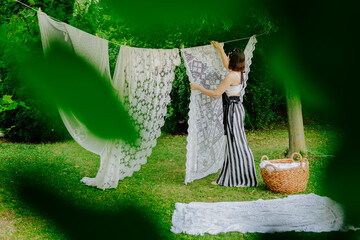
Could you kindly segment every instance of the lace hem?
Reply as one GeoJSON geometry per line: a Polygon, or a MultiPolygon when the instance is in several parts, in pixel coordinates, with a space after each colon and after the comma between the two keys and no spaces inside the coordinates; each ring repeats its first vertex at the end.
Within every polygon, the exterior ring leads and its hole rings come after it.
{"type": "Polygon", "coordinates": [[[240,98],[241,102],[243,102],[243,97],[245,93],[245,90],[247,85],[248,75],[250,71],[250,67],[252,63],[253,53],[253,52],[255,49],[255,45],[257,42],[256,37],[255,35],[250,38],[248,43],[244,51],[245,57],[245,63],[246,63],[245,67],[244,82],[244,86],[241,91],[240,98]]]}

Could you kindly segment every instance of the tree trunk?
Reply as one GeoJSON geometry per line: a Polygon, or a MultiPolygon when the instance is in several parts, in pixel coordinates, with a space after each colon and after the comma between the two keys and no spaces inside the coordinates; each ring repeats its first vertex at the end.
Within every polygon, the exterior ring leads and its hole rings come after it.
{"type": "Polygon", "coordinates": [[[298,92],[290,87],[286,87],[286,99],[287,111],[288,121],[289,143],[289,149],[287,157],[291,156],[291,154],[295,152],[301,153],[306,153],[307,151],[305,144],[304,130],[303,123],[302,110],[300,96],[298,92]]]}

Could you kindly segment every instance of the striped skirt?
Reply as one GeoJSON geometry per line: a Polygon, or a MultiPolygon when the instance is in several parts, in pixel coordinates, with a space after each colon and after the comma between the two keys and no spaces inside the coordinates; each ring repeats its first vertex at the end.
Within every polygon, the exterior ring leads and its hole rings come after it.
{"type": "Polygon", "coordinates": [[[243,106],[238,97],[234,96],[229,97],[227,96],[223,96],[224,110],[224,123],[226,138],[226,145],[224,162],[219,176],[216,182],[220,185],[225,186],[234,187],[238,185],[253,187],[257,187],[258,183],[255,168],[254,158],[251,150],[248,145],[245,134],[244,127],[245,112],[243,106]]]}

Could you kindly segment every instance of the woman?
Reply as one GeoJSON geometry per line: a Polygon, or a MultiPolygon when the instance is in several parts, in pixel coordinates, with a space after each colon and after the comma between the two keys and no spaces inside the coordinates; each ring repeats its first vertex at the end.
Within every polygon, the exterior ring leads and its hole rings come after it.
{"type": "Polygon", "coordinates": [[[245,70],[245,56],[243,51],[238,49],[233,50],[228,57],[219,43],[215,41],[212,41],[213,46],[219,51],[224,65],[229,72],[225,78],[215,90],[206,89],[195,83],[190,83],[191,90],[198,90],[207,95],[214,98],[218,98],[222,95],[224,115],[224,127],[226,138],[225,158],[219,177],[211,184],[217,184],[222,186],[239,187],[254,187],[258,186],[253,155],[247,143],[244,128],[244,124],[245,114],[243,106],[240,100],[240,95],[244,86],[244,79],[243,75],[245,70]]]}

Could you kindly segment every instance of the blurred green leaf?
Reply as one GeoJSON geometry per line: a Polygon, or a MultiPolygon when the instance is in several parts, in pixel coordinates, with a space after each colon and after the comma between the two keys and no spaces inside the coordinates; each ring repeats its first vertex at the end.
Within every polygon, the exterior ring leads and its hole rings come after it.
{"type": "Polygon", "coordinates": [[[133,144],[137,139],[139,135],[131,118],[120,102],[116,93],[111,85],[110,80],[100,75],[98,71],[88,63],[74,54],[74,52],[63,48],[62,46],[54,43],[51,48],[47,53],[46,58],[42,57],[41,49],[34,49],[21,64],[21,75],[44,101],[49,101],[61,108],[64,112],[74,114],[76,118],[86,126],[89,131],[101,138],[108,139],[120,139],[133,144]]]}

